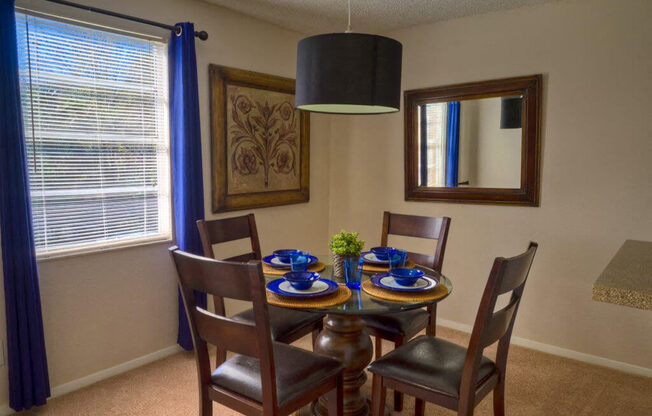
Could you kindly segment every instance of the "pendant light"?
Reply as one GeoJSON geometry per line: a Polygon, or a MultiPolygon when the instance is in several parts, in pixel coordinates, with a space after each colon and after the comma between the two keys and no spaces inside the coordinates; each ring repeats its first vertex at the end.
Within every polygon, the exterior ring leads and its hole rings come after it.
{"type": "Polygon", "coordinates": [[[316,35],[301,40],[298,45],[296,87],[296,108],[305,111],[340,114],[375,114],[397,112],[400,108],[402,46],[400,42],[383,36],[355,33],[351,33],[350,26],[351,6],[349,1],[348,7],[349,23],[346,32],[316,35]]]}

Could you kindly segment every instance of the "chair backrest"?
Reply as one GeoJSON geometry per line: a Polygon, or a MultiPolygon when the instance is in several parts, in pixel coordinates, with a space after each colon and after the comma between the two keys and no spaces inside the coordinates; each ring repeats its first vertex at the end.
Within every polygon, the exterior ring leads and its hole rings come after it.
{"type": "Polygon", "coordinates": [[[469,399],[475,392],[478,370],[484,349],[498,341],[498,349],[496,357],[496,365],[499,371],[499,377],[503,377],[505,372],[507,357],[511,335],[517,312],[529,272],[538,247],[537,243],[531,242],[527,250],[522,254],[509,258],[499,257],[495,259],[491,272],[482,297],[472,332],[463,372],[461,391],[461,398],[469,399]],[[494,312],[497,296],[511,292],[509,303],[502,309],[494,312]]]}
{"type": "Polygon", "coordinates": [[[205,257],[215,258],[213,245],[246,238],[249,238],[251,242],[251,252],[229,258],[224,260],[245,262],[251,260],[262,260],[260,246],[254,214],[249,214],[244,216],[204,221],[206,220],[197,220],[197,224],[202,244],[205,257]]]}
{"type": "Polygon", "coordinates": [[[259,261],[240,262],[222,261],[194,255],[180,250],[176,247],[171,247],[170,252],[176,266],[179,285],[187,317],[191,328],[200,384],[210,385],[211,367],[208,352],[208,344],[213,344],[225,350],[259,359],[264,403],[277,403],[272,342],[262,269],[259,261]],[[253,302],[254,324],[232,320],[219,312],[213,313],[198,306],[194,292],[201,292],[220,298],[229,298],[253,302]]]}
{"type": "Polygon", "coordinates": [[[451,219],[448,217],[431,217],[408,215],[391,213],[386,211],[384,212],[382,233],[381,238],[381,246],[388,246],[388,234],[437,240],[437,244],[433,255],[429,255],[418,253],[408,253],[408,257],[417,264],[433,269],[437,271],[441,272],[447,240],[451,219]]]}

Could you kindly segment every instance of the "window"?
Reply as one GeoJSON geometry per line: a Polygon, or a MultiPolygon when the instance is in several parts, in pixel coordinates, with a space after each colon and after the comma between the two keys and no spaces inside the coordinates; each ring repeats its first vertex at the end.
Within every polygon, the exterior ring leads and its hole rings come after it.
{"type": "Polygon", "coordinates": [[[170,198],[167,63],[166,47],[163,43],[25,14],[16,14],[21,94],[30,181],[35,243],[37,252],[41,256],[73,251],[84,251],[116,245],[132,244],[153,239],[170,238],[170,198]]]}
{"type": "Polygon", "coordinates": [[[447,103],[431,103],[419,106],[419,120],[425,120],[425,131],[420,128],[419,131],[420,149],[423,149],[423,159],[419,159],[419,172],[423,172],[421,180],[422,186],[435,187],[445,187],[446,140],[447,116],[446,112],[447,108],[447,103]],[[422,137],[422,132],[425,132],[426,137],[422,137]],[[425,164],[426,169],[422,169],[422,164],[425,164]],[[425,112],[422,117],[421,112],[425,112]],[[422,143],[423,139],[426,143],[422,143]]]}

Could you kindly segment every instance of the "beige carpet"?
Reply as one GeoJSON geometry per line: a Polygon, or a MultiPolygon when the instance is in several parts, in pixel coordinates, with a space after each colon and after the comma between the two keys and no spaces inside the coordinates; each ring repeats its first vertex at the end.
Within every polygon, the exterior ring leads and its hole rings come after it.
{"type": "MultiPolygon", "coordinates": [[[[630,375],[612,370],[554,356],[512,345],[507,370],[506,403],[506,415],[515,416],[525,415],[540,416],[564,415],[575,416],[595,415],[652,416],[652,379],[630,375]]],[[[175,415],[197,415],[197,386],[195,365],[193,355],[189,353],[180,353],[61,397],[50,400],[46,406],[26,413],[46,416],[99,415],[139,415],[148,416],[175,415]]],[[[440,327],[438,335],[446,339],[465,345],[468,341],[468,335],[463,333],[440,327]]],[[[475,415],[492,415],[492,400],[489,394],[476,409],[475,415]]],[[[427,415],[455,415],[453,412],[428,404],[426,410],[427,415]]],[[[232,415],[237,413],[215,404],[215,416],[232,415]]],[[[406,398],[405,408],[402,414],[413,415],[414,398],[406,398]]],[[[297,346],[309,348],[310,342],[308,338],[298,341],[297,346]]],[[[369,378],[365,389],[369,394],[371,382],[369,378]]],[[[386,342],[384,346],[389,350],[390,344],[386,342]]],[[[393,403],[390,395],[387,403],[393,403]]]]}

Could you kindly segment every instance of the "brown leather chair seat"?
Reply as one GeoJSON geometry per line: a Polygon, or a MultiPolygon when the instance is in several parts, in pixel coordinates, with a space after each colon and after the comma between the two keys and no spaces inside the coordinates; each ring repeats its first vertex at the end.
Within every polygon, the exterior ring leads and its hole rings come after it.
{"type": "MultiPolygon", "coordinates": [[[[273,349],[278,407],[282,406],[312,387],[317,386],[332,377],[344,368],[340,361],[325,356],[319,355],[285,344],[274,342],[273,349]]],[[[211,380],[215,385],[262,403],[262,388],[259,361],[258,359],[241,355],[234,355],[217,368],[211,375],[211,380]]]]}
{"type": "Polygon", "coordinates": [[[420,331],[427,325],[429,318],[429,313],[423,309],[417,309],[408,311],[390,314],[376,315],[367,315],[362,318],[367,326],[381,332],[387,336],[409,336],[420,331]]]}
{"type": "MultiPolygon", "coordinates": [[[[400,380],[418,387],[459,398],[462,372],[466,357],[467,349],[459,345],[437,338],[426,336],[421,336],[378,359],[369,366],[370,371],[381,376],[400,380]]],[[[493,361],[483,356],[479,367],[477,384],[481,383],[495,372],[496,367],[493,361]]]]}
{"type": "MultiPolygon", "coordinates": [[[[310,313],[292,310],[286,308],[274,307],[276,306],[268,306],[270,327],[271,331],[272,339],[276,341],[286,342],[290,342],[294,339],[293,334],[302,330],[309,325],[321,322],[324,316],[323,314],[310,313]]],[[[233,320],[254,324],[254,313],[252,308],[232,316],[233,320]]]]}

